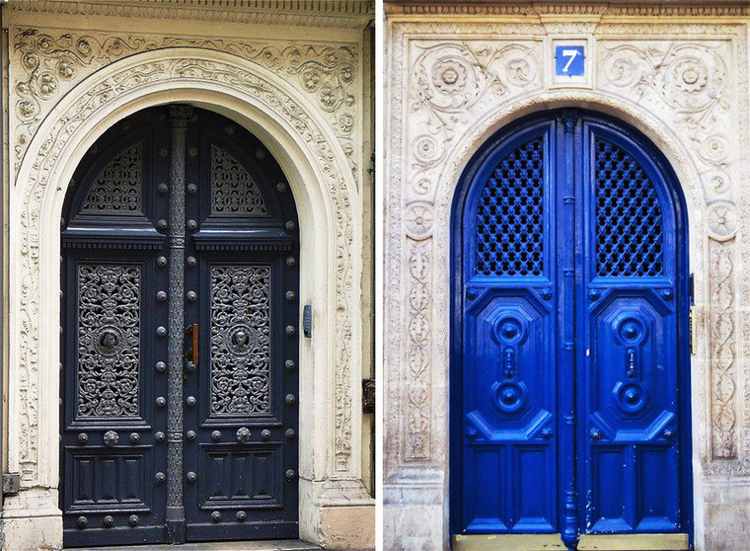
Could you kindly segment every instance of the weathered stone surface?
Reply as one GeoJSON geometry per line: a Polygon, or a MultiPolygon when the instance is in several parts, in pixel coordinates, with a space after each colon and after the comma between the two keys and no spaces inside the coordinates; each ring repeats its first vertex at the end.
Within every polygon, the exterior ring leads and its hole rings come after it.
{"type": "Polygon", "coordinates": [[[697,349],[692,358],[692,420],[694,460],[696,546],[700,549],[739,548],[750,523],[741,513],[734,516],[735,531],[728,530],[732,507],[746,507],[743,491],[727,484],[720,503],[697,490],[717,479],[737,480],[750,474],[750,440],[746,423],[750,416],[750,377],[745,376],[750,327],[746,304],[750,286],[739,270],[749,260],[747,195],[749,146],[747,40],[749,7],[698,2],[670,5],[647,3],[611,3],[397,2],[388,6],[386,63],[385,270],[385,411],[385,533],[387,549],[435,549],[448,546],[448,481],[449,469],[450,220],[452,201],[460,176],[470,157],[491,134],[522,115],[551,108],[577,106],[613,115],[641,130],[664,152],[679,178],[686,200],[690,228],[690,271],[695,274],[695,315],[698,322],[697,349]],[[554,79],[553,47],[562,37],[587,46],[586,77],[570,83],[554,79]]]}
{"type": "MultiPolygon", "coordinates": [[[[373,5],[347,0],[326,3],[184,0],[64,1],[17,1],[3,8],[9,39],[9,166],[7,199],[10,216],[9,320],[8,433],[8,468],[21,474],[22,493],[8,500],[3,530],[7,549],[20,550],[60,545],[62,536],[56,489],[59,482],[59,420],[57,404],[59,396],[59,217],[72,174],[82,155],[105,130],[129,114],[146,107],[173,102],[191,103],[222,113],[255,133],[282,164],[298,206],[303,242],[301,253],[301,304],[313,303],[315,335],[300,344],[300,475],[304,481],[336,482],[341,491],[328,496],[320,483],[301,494],[301,536],[315,542],[338,535],[350,513],[353,522],[363,526],[364,511],[375,507],[364,486],[372,466],[362,456],[363,424],[361,410],[361,378],[371,371],[369,275],[372,259],[364,229],[372,215],[370,161],[373,131],[370,127],[368,27],[373,5]],[[339,515],[337,524],[324,535],[320,522],[322,508],[339,515]]],[[[374,526],[360,534],[365,547],[374,545],[374,526]]]]}

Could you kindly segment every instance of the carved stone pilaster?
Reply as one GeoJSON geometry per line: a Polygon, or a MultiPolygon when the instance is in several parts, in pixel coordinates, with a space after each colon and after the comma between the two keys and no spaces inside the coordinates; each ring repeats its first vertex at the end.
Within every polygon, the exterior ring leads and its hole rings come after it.
{"type": "Polygon", "coordinates": [[[711,407],[709,411],[711,419],[711,459],[738,459],[738,432],[737,428],[738,412],[737,350],[735,332],[736,322],[735,318],[734,249],[734,240],[718,241],[711,238],[709,242],[710,272],[710,304],[709,317],[710,323],[711,381],[711,407]]]}

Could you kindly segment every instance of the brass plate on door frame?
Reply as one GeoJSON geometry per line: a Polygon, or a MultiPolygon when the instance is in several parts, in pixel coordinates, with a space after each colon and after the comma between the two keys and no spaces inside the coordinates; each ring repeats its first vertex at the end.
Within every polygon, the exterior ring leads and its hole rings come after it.
{"type": "Polygon", "coordinates": [[[562,542],[559,534],[491,534],[487,535],[454,535],[453,540],[453,551],[533,551],[566,550],[566,546],[562,542]]]}
{"type": "Polygon", "coordinates": [[[639,551],[643,550],[656,551],[667,551],[690,550],[688,534],[663,533],[665,534],[604,534],[598,535],[584,534],[580,536],[577,547],[578,551],[639,551]]]}

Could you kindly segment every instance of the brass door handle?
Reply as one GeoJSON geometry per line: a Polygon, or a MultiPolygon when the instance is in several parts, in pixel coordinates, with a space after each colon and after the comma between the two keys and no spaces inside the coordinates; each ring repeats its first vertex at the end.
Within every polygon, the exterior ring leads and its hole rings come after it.
{"type": "Polygon", "coordinates": [[[187,328],[185,332],[185,336],[190,347],[187,351],[185,355],[188,370],[193,371],[199,364],[199,324],[193,324],[187,328]]]}

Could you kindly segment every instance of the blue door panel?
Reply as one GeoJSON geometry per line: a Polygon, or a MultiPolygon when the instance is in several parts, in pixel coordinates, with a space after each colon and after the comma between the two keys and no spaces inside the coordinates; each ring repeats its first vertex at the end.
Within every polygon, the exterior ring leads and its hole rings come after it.
{"type": "Polygon", "coordinates": [[[509,462],[507,446],[495,445],[478,446],[473,444],[469,446],[467,461],[471,466],[470,471],[473,475],[466,481],[467,498],[471,496],[471,501],[467,502],[468,523],[474,533],[494,533],[508,529],[508,519],[509,515],[506,497],[508,492],[502,491],[484,492],[483,489],[488,487],[500,489],[507,488],[508,482],[505,471],[499,467],[509,462]]]}
{"type": "Polygon", "coordinates": [[[638,485],[635,494],[639,498],[636,504],[635,522],[637,530],[648,532],[666,532],[673,531],[679,527],[679,473],[672,467],[678,462],[677,451],[674,446],[664,445],[637,445],[635,450],[636,478],[638,485]]]}
{"type": "Polygon", "coordinates": [[[514,476],[515,483],[511,497],[513,501],[512,510],[518,512],[519,516],[513,526],[514,531],[550,532],[554,531],[553,521],[557,504],[554,490],[556,480],[551,475],[554,471],[550,468],[554,460],[554,446],[550,443],[520,446],[515,447],[514,476]]]}
{"type": "Polygon", "coordinates": [[[553,331],[551,308],[531,290],[520,292],[510,289],[498,289],[491,293],[485,293],[469,308],[468,333],[471,337],[471,362],[485,367],[465,386],[466,402],[475,405],[465,416],[465,434],[471,443],[467,449],[467,468],[477,479],[475,488],[485,487],[488,469],[495,469],[501,491],[498,499],[492,492],[473,492],[468,486],[466,498],[477,502],[474,512],[467,508],[467,522],[475,530],[487,532],[528,530],[529,526],[552,532],[555,513],[556,478],[547,474],[554,469],[556,455],[552,412],[555,408],[555,394],[552,361],[544,347],[545,337],[553,331]]]}
{"type": "Polygon", "coordinates": [[[657,150],[635,132],[612,120],[584,112],[562,111],[521,121],[517,129],[499,132],[475,156],[466,171],[454,211],[454,312],[452,394],[452,501],[451,528],[454,533],[529,533],[560,532],[567,546],[574,547],[579,533],[691,532],[691,507],[688,356],[686,348],[687,264],[684,206],[675,177],[657,150]]]}

